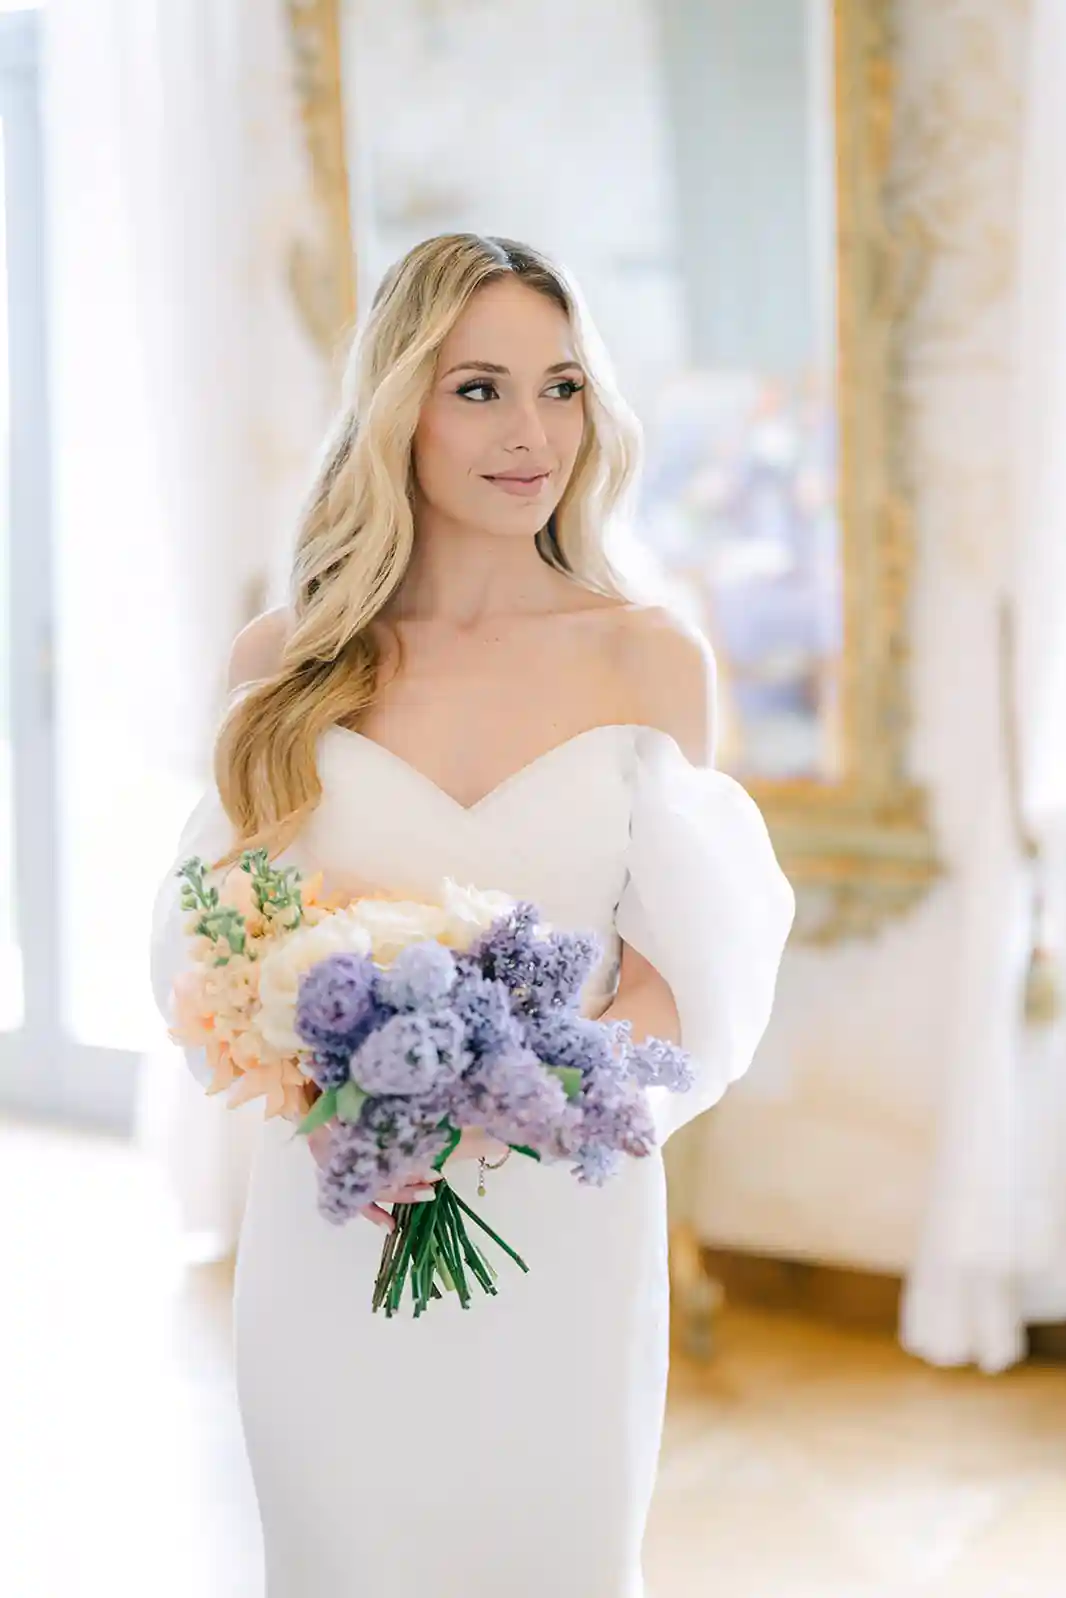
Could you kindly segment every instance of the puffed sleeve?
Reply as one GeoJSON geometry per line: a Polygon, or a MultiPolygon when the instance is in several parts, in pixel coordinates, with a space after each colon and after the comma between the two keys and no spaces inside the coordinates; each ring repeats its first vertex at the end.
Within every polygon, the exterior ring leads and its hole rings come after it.
{"type": "MultiPolygon", "coordinates": [[[[173,861],[155,896],[150,933],[150,972],[154,1002],[169,1027],[173,1023],[172,986],[175,976],[188,965],[188,937],[185,926],[187,914],[181,907],[181,883],[176,873],[190,856],[197,855],[210,863],[229,850],[233,837],[233,829],[213,783],[195,806],[182,829],[173,861]]],[[[192,1075],[206,1087],[213,1078],[203,1049],[185,1048],[183,1052],[192,1075]]]]}
{"type": "Polygon", "coordinates": [[[616,913],[616,927],[621,938],[649,961],[671,987],[679,1015],[681,1045],[694,1059],[696,1080],[686,1093],[651,1089],[660,1144],[694,1116],[714,1105],[749,1066],[769,1020],[781,958],[794,919],[795,895],[777,860],[761,810],[739,782],[713,767],[694,766],[672,738],[654,728],[641,728],[636,739],[627,874],[616,913]]]}

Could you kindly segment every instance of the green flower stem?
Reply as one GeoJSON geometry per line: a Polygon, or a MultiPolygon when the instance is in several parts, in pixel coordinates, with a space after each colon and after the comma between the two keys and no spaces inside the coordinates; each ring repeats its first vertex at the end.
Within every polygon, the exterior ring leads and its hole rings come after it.
{"type": "Polygon", "coordinates": [[[464,1213],[526,1273],[529,1267],[444,1180],[437,1184],[432,1202],[393,1206],[394,1227],[385,1242],[372,1299],[374,1313],[383,1308],[389,1319],[400,1310],[408,1280],[410,1284],[412,1309],[416,1318],[425,1312],[431,1302],[453,1291],[464,1309],[471,1307],[471,1277],[486,1294],[496,1295],[497,1270],[473,1241],[464,1219],[464,1213]]]}
{"type": "MultiPolygon", "coordinates": [[[[416,1308],[423,1303],[421,1288],[422,1271],[426,1257],[427,1240],[431,1243],[434,1226],[433,1205],[427,1203],[414,1206],[417,1212],[411,1224],[413,1243],[409,1256],[411,1286],[416,1308]]],[[[401,1304],[404,1283],[402,1275],[394,1295],[393,1310],[397,1312],[401,1304]]]]}
{"type": "Polygon", "coordinates": [[[459,1235],[462,1249],[468,1265],[485,1293],[492,1295],[496,1293],[495,1281],[496,1273],[469,1236],[465,1228],[461,1228],[459,1235]]]}
{"type": "Polygon", "coordinates": [[[455,1210],[446,1195],[442,1195],[444,1213],[442,1217],[441,1236],[441,1249],[450,1275],[463,1308],[469,1307],[470,1295],[462,1265],[460,1251],[456,1234],[455,1210]]]}
{"type": "Polygon", "coordinates": [[[456,1192],[453,1196],[457,1205],[500,1247],[517,1263],[524,1272],[528,1273],[528,1267],[518,1254],[493,1231],[476,1211],[471,1208],[456,1192]]]}
{"type": "MultiPolygon", "coordinates": [[[[389,1317],[395,1313],[399,1306],[412,1252],[419,1239],[421,1217],[416,1215],[397,1220],[397,1227],[403,1226],[404,1234],[398,1257],[390,1274],[389,1290],[385,1302],[386,1312],[389,1317]]],[[[415,1209],[421,1206],[398,1206],[398,1208],[415,1209]]]]}

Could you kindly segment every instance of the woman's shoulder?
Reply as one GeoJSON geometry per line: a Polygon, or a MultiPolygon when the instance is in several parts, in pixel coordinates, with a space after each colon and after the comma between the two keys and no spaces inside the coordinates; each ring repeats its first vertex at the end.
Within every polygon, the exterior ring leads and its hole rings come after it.
{"type": "Polygon", "coordinates": [[[629,605],[617,607],[611,618],[611,645],[622,692],[630,711],[628,720],[666,732],[695,765],[713,765],[716,715],[716,670],[714,653],[706,636],[681,616],[661,605],[629,605]]]}
{"type": "Polygon", "coordinates": [[[228,670],[228,688],[232,690],[271,675],[278,669],[283,649],[292,627],[292,617],[288,607],[282,606],[263,612],[246,625],[238,634],[231,648],[228,670]]]}

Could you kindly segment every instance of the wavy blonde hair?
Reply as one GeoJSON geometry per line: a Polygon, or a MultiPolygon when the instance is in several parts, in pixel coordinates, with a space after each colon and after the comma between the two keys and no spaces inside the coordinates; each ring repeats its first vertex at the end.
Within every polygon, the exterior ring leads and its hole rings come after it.
{"type": "Polygon", "coordinates": [[[322,797],[315,752],[320,735],[333,723],[355,724],[375,699],[380,650],[369,626],[403,581],[414,543],[412,442],[422,406],[433,382],[439,348],[478,289],[509,274],[556,303],[568,316],[576,356],[586,371],[584,435],[561,501],[535,542],[542,559],[590,591],[623,599],[631,597],[605,552],[605,530],[635,481],[641,457],[641,426],[616,386],[612,365],[576,285],[562,268],[531,247],[510,239],[462,233],[435,236],[418,244],[384,274],[364,324],[356,329],[343,377],[341,404],[329,430],[301,516],[290,579],[289,606],[294,622],[273,675],[256,682],[232,705],[220,728],[215,747],[215,781],[238,841],[217,864],[234,862],[243,848],[266,848],[272,857],[286,848],[322,797]]]}

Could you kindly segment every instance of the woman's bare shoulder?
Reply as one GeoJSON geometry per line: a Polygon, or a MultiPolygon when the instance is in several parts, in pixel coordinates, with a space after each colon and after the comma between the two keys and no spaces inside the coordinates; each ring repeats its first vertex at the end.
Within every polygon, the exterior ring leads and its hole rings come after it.
{"type": "Polygon", "coordinates": [[[613,619],[612,634],[615,667],[634,723],[655,726],[670,734],[693,761],[700,764],[713,762],[715,734],[716,667],[713,651],[706,636],[682,617],[662,606],[648,604],[620,608],[613,619]]]}
{"type": "Polygon", "coordinates": [[[230,690],[272,675],[278,668],[283,648],[291,629],[291,614],[287,607],[276,607],[257,616],[240,631],[233,643],[230,655],[228,673],[228,686],[230,690]]]}

